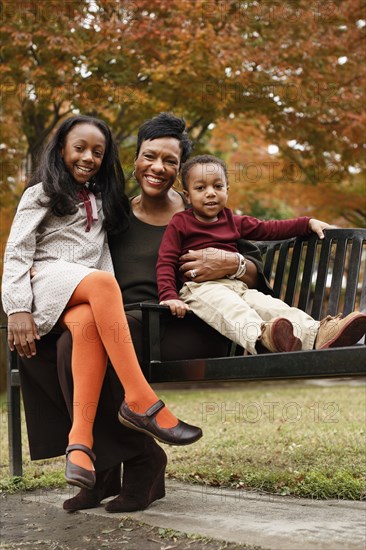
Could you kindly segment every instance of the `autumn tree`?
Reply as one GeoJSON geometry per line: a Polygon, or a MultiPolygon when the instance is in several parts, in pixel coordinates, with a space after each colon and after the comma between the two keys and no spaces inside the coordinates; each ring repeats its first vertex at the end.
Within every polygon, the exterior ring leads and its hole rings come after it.
{"type": "Polygon", "coordinates": [[[362,162],[361,145],[363,124],[362,93],[364,81],[363,47],[364,25],[362,5],[359,1],[312,3],[301,1],[269,3],[226,1],[108,0],[51,2],[3,2],[3,21],[1,67],[5,95],[17,94],[22,120],[22,130],[27,138],[29,152],[33,159],[40,144],[61,117],[76,109],[105,115],[111,122],[121,143],[128,141],[143,117],[166,108],[186,113],[194,136],[199,140],[217,118],[249,113],[266,117],[265,134],[279,144],[283,154],[306,169],[309,181],[317,181],[312,163],[333,162],[340,171],[357,162],[362,162]],[[303,145],[301,153],[288,146],[287,140],[303,145]],[[324,153],[329,153],[328,161],[324,161],[324,153]]]}
{"type": "MultiPolygon", "coordinates": [[[[215,123],[225,124],[240,135],[240,151],[236,151],[231,139],[233,159],[244,155],[243,131],[256,134],[260,142],[277,144],[287,175],[301,173],[301,185],[323,185],[324,193],[333,198],[338,186],[349,191],[345,219],[357,225],[364,223],[362,202],[352,207],[364,190],[364,94],[365,68],[362,57],[365,26],[361,2],[357,0],[339,2],[309,3],[302,0],[276,3],[188,0],[74,0],[41,2],[30,0],[26,2],[2,1],[1,6],[2,20],[0,62],[2,108],[1,112],[2,136],[0,148],[1,174],[0,200],[3,208],[13,208],[36,159],[42,144],[62,118],[77,112],[101,116],[111,124],[119,144],[123,163],[128,170],[132,165],[136,131],[142,120],[162,110],[170,110],[185,116],[198,153],[206,149],[215,123]]],[[[7,216],[3,216],[3,234],[8,230],[7,216]]],[[[256,162],[258,149],[252,149],[251,162],[256,162]]],[[[307,193],[315,196],[317,192],[309,187],[307,193]]]]}
{"type": "Polygon", "coordinates": [[[307,215],[320,218],[345,227],[365,227],[366,198],[364,176],[355,166],[342,180],[331,165],[320,173],[317,185],[310,184],[300,166],[280,154],[279,149],[264,136],[263,129],[264,120],[237,117],[231,120],[220,120],[212,131],[208,146],[213,154],[221,156],[227,162],[230,185],[230,206],[243,213],[248,213],[260,218],[286,218],[297,215],[307,215]]]}

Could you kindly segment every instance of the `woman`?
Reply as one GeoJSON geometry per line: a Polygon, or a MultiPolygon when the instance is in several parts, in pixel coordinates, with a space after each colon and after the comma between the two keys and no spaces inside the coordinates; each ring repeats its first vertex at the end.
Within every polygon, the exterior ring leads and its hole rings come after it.
{"type": "MultiPolygon", "coordinates": [[[[141,125],[138,136],[135,164],[135,176],[141,190],[140,194],[131,200],[130,228],[116,239],[110,238],[110,246],[116,277],[121,287],[125,304],[150,300],[158,303],[155,268],[159,245],[166,226],[175,213],[184,210],[185,204],[182,197],[173,187],[182,164],[189,156],[191,148],[184,121],[168,113],[162,113],[141,125]]],[[[90,491],[83,489],[74,497],[64,502],[65,510],[77,510],[96,506],[106,497],[118,494],[105,508],[111,512],[123,512],[144,509],[153,501],[165,495],[164,482],[166,455],[153,439],[123,427],[118,423],[117,414],[123,390],[111,371],[107,372],[94,426],[94,450],[99,459],[95,464],[97,479],[94,489],[90,491]],[[124,465],[122,489],[120,479],[121,461],[124,465]]],[[[32,459],[44,458],[64,454],[72,407],[71,340],[69,332],[60,335],[49,335],[49,342],[38,343],[38,354],[35,359],[22,359],[20,369],[29,440],[32,459]],[[53,350],[57,339],[58,359],[53,350]]],[[[198,320],[170,318],[164,325],[162,333],[162,359],[168,359],[217,356],[226,355],[228,342],[215,331],[198,320]]],[[[222,256],[220,250],[211,249],[204,251],[191,251],[183,257],[181,269],[185,272],[195,270],[197,282],[236,273],[238,267],[236,254],[222,256]]],[[[247,242],[241,252],[246,254],[248,268],[243,280],[251,287],[267,288],[262,272],[259,253],[253,245],[247,242]]],[[[140,312],[128,312],[128,321],[137,356],[141,359],[142,351],[140,312]]]]}

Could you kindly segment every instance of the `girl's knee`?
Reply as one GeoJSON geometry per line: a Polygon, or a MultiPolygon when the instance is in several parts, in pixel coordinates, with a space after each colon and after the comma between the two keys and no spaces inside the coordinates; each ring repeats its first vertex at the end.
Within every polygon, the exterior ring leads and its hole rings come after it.
{"type": "Polygon", "coordinates": [[[97,294],[99,298],[104,298],[106,301],[106,303],[112,303],[116,300],[118,300],[122,297],[120,288],[117,281],[115,277],[112,273],[101,271],[95,271],[89,275],[86,279],[88,279],[88,291],[92,294],[97,294]]]}
{"type": "Polygon", "coordinates": [[[119,288],[116,280],[113,274],[109,272],[101,271],[95,271],[88,275],[89,282],[93,282],[94,284],[99,286],[102,288],[111,288],[115,287],[119,288]]]}

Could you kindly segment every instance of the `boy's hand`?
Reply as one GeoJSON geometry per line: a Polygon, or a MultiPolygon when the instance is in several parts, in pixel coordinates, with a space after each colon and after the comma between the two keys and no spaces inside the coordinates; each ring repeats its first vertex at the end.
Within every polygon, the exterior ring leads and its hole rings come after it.
{"type": "Polygon", "coordinates": [[[20,312],[9,315],[8,320],[8,344],[11,351],[17,350],[18,354],[22,357],[25,356],[29,359],[36,354],[35,340],[41,340],[33,318],[32,314],[27,312],[20,312]]]}
{"type": "Polygon", "coordinates": [[[166,305],[170,307],[171,313],[179,318],[183,318],[188,310],[190,309],[189,306],[182,301],[178,299],[174,299],[170,300],[161,301],[159,305],[166,305]]]}
{"type": "Polygon", "coordinates": [[[334,225],[330,225],[325,222],[315,219],[311,218],[308,225],[309,229],[318,235],[319,238],[323,240],[324,236],[323,230],[328,228],[332,228],[336,227],[334,225]]]}

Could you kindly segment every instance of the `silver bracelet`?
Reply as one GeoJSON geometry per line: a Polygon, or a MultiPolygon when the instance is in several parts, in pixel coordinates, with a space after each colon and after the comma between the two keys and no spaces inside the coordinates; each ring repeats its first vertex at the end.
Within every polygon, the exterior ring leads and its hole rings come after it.
{"type": "Polygon", "coordinates": [[[239,262],[237,270],[234,275],[228,275],[227,277],[232,280],[235,279],[241,278],[245,273],[247,268],[247,264],[246,260],[243,255],[239,254],[241,253],[236,253],[239,262]]]}

